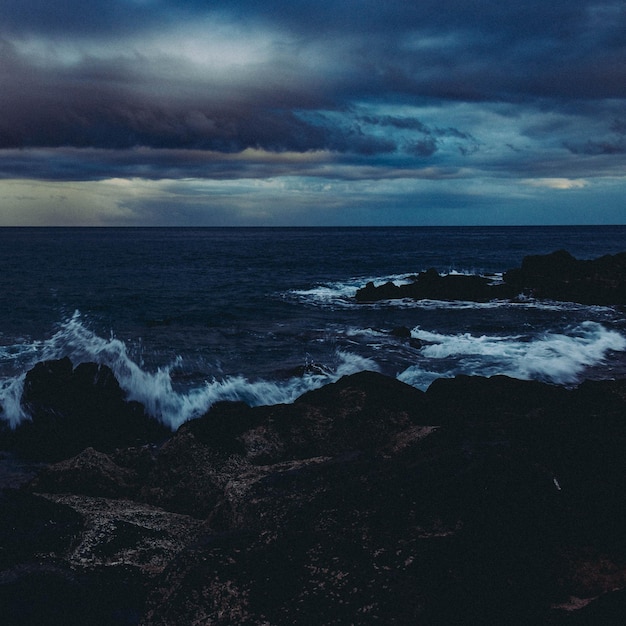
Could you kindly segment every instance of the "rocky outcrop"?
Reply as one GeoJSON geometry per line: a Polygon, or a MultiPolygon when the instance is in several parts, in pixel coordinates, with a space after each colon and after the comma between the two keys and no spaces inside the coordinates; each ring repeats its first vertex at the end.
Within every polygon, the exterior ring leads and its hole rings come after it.
{"type": "Polygon", "coordinates": [[[366,286],[356,292],[356,301],[363,302],[405,298],[409,299],[458,300],[480,302],[486,302],[496,298],[506,298],[515,295],[504,285],[495,285],[487,278],[475,275],[441,275],[434,269],[430,269],[424,272],[419,273],[411,283],[399,285],[390,282],[377,286],[372,282],[368,282],[366,286]]]}
{"type": "Polygon", "coordinates": [[[24,421],[14,432],[7,429],[0,433],[0,448],[16,450],[23,458],[51,461],[68,458],[90,446],[107,453],[118,447],[161,441],[170,435],[171,431],[147,416],[141,403],[127,401],[112,371],[106,366],[93,363],[84,363],[74,367],[69,358],[39,363],[27,373],[21,402],[30,420],[24,421]]]}
{"type": "Polygon", "coordinates": [[[377,373],[363,372],[302,396],[294,404],[251,408],[241,403],[220,403],[158,445],[144,444],[103,451],[92,447],[43,469],[25,489],[4,491],[0,497],[0,611],[16,624],[258,624],[520,624],[556,625],[623,622],[626,581],[626,381],[587,382],[572,390],[504,377],[438,380],[424,393],[377,373]]]}
{"type": "Polygon", "coordinates": [[[144,610],[145,597],[155,580],[180,551],[194,541],[203,525],[196,519],[178,515],[128,500],[95,498],[72,494],[53,494],[37,495],[11,490],[0,493],[0,607],[2,624],[16,626],[74,626],[85,625],[106,626],[136,624],[144,610]]]}
{"type": "Polygon", "coordinates": [[[503,283],[494,283],[485,277],[474,275],[441,275],[434,269],[419,273],[411,283],[399,285],[390,282],[377,286],[370,281],[364,288],[357,290],[355,297],[358,302],[368,302],[398,298],[472,301],[484,302],[496,299],[511,299],[521,295],[544,299],[603,305],[626,304],[626,252],[615,255],[607,255],[594,260],[578,260],[566,251],[560,250],[550,254],[528,256],[523,259],[521,267],[510,270],[504,274],[503,283]]]}
{"type": "Polygon", "coordinates": [[[537,298],[570,301],[586,304],[608,305],[613,304],[626,304],[626,252],[615,255],[608,255],[592,260],[577,260],[565,250],[560,250],[548,255],[539,255],[525,257],[519,269],[511,270],[504,275],[505,282],[514,290],[530,294],[537,298]]]}

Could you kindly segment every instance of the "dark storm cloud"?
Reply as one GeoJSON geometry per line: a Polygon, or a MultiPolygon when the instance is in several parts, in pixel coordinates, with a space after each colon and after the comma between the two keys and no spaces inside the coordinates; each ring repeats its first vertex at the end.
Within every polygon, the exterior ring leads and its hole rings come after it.
{"type": "Polygon", "coordinates": [[[575,144],[566,142],[564,146],[574,154],[579,155],[609,155],[626,154],[626,141],[622,139],[615,141],[599,141],[589,140],[583,144],[575,144]]]}
{"type": "Polygon", "coordinates": [[[427,138],[416,142],[412,144],[408,147],[408,151],[416,156],[421,157],[428,157],[433,155],[437,150],[437,145],[436,141],[432,138],[427,138]]]}
{"type": "Polygon", "coordinates": [[[15,34],[38,33],[56,36],[81,35],[99,36],[114,33],[138,31],[159,23],[171,16],[176,10],[177,3],[143,1],[139,0],[58,0],[53,2],[46,0],[3,0],[0,12],[3,30],[15,34]]]}
{"type": "Polygon", "coordinates": [[[431,130],[428,126],[418,119],[409,117],[389,116],[390,115],[383,116],[367,115],[359,117],[359,120],[367,124],[385,126],[390,126],[398,129],[411,130],[415,130],[427,134],[431,134],[431,130]]]}
{"type": "MultiPolygon", "coordinates": [[[[485,140],[467,114],[448,121],[445,106],[461,103],[475,106],[510,103],[518,116],[531,109],[555,113],[555,119],[540,119],[534,125],[524,120],[522,132],[539,146],[545,139],[569,155],[618,155],[624,153],[625,123],[611,112],[626,96],[626,9],[622,1],[484,1],[478,5],[461,0],[407,2],[403,0],[288,1],[110,0],[80,1],[4,0],[0,8],[0,150],[5,150],[1,165],[3,176],[25,175],[28,153],[16,158],[14,150],[48,150],[51,178],[116,176],[143,170],[149,176],[233,176],[239,165],[230,160],[219,166],[213,154],[233,155],[249,149],[280,153],[328,152],[359,166],[387,169],[422,167],[427,160],[438,166],[461,167],[463,160],[482,153],[485,140]],[[615,124],[606,136],[599,137],[590,130],[585,137],[563,118],[580,102],[588,102],[594,113],[579,114],[577,120],[598,119],[615,124]],[[402,113],[403,106],[444,110],[438,119],[431,110],[429,119],[402,113]],[[70,169],[66,157],[75,149],[85,150],[83,159],[72,153],[70,169]],[[196,158],[196,151],[212,154],[207,164],[196,158]]],[[[286,160],[258,165],[268,176],[300,171],[286,160]]],[[[514,169],[513,151],[507,149],[507,167],[514,169]]],[[[507,136],[492,151],[514,144],[507,136]]],[[[329,166],[339,159],[327,157],[329,166]]]]}
{"type": "Polygon", "coordinates": [[[564,142],[564,146],[573,154],[578,155],[598,156],[599,155],[615,155],[626,154],[626,122],[621,119],[614,119],[605,131],[602,136],[598,136],[585,140],[574,140],[564,142]]]}

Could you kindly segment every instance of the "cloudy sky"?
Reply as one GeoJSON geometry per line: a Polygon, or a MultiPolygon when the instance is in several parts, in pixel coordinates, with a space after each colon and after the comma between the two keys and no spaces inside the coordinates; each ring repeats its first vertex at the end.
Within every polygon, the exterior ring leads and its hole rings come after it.
{"type": "Polygon", "coordinates": [[[53,0],[0,0],[0,225],[385,225],[626,223],[626,3],[622,0],[316,0],[53,0]]]}

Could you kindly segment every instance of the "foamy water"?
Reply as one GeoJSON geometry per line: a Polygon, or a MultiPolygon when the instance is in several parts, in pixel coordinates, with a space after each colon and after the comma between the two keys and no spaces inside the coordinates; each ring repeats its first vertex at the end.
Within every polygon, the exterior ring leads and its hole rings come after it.
{"type": "MultiPolygon", "coordinates": [[[[80,313],[76,312],[49,340],[32,344],[28,350],[23,350],[31,356],[26,365],[27,369],[39,361],[53,360],[68,357],[75,366],[81,363],[92,362],[108,366],[114,373],[128,399],[142,403],[150,415],[174,429],[186,421],[200,416],[207,412],[212,405],[220,401],[243,401],[251,406],[290,403],[305,392],[335,381],[343,376],[365,370],[378,370],[375,361],[337,349],[333,362],[326,369],[291,377],[284,380],[252,380],[242,375],[208,379],[185,390],[176,389],[171,372],[184,363],[182,357],[153,371],[145,370],[130,357],[126,345],[118,339],[111,337],[107,339],[100,337],[84,325],[80,313]]],[[[3,418],[13,427],[29,417],[20,404],[25,372],[17,376],[6,378],[0,382],[0,404],[3,418]]]]}
{"type": "Polygon", "coordinates": [[[577,383],[581,374],[586,368],[602,364],[610,352],[626,351],[626,337],[618,332],[609,330],[599,323],[587,321],[567,329],[566,333],[540,333],[536,335],[516,335],[512,336],[482,335],[478,336],[468,333],[445,335],[416,328],[412,330],[411,336],[424,342],[421,352],[420,364],[409,367],[397,377],[401,380],[424,390],[436,377],[450,377],[461,373],[488,376],[502,374],[521,379],[534,379],[557,384],[566,385],[577,383]]]}
{"type": "Polygon", "coordinates": [[[0,418],[14,426],[27,417],[21,404],[24,376],[39,361],[69,357],[73,363],[94,362],[110,366],[129,399],[140,401],[153,417],[174,428],[206,412],[216,401],[237,399],[253,405],[293,402],[299,395],[361,370],[378,370],[424,390],[436,377],[469,374],[488,376],[499,374],[572,386],[587,378],[626,376],[626,313],[623,308],[523,299],[487,303],[397,300],[358,304],[354,294],[368,282],[406,284],[419,272],[434,267],[442,274],[480,274],[496,282],[525,256],[564,248],[583,259],[626,249],[626,228],[606,228],[308,229],[0,229],[0,418]],[[410,331],[413,342],[402,336],[410,331]]]}
{"type": "MultiPolygon", "coordinates": [[[[241,375],[227,375],[221,378],[211,377],[184,387],[175,384],[173,372],[184,364],[181,357],[152,371],[145,369],[132,359],[124,342],[113,337],[103,338],[86,327],[77,311],[49,340],[34,343],[21,352],[21,359],[26,354],[30,357],[26,369],[39,361],[69,357],[75,365],[85,362],[97,362],[111,368],[128,398],[142,403],[150,415],[174,429],[186,421],[203,415],[214,403],[225,400],[243,401],[252,406],[290,403],[304,393],[359,371],[380,369],[377,360],[344,350],[335,350],[332,361],[317,366],[313,372],[280,380],[256,379],[241,375]]],[[[425,390],[435,378],[453,376],[461,373],[487,376],[502,374],[522,379],[535,379],[563,385],[576,383],[585,368],[602,364],[609,353],[626,351],[626,337],[595,322],[588,321],[572,327],[563,333],[546,333],[519,335],[474,335],[470,333],[444,334],[415,327],[410,336],[423,343],[421,348],[407,346],[404,358],[413,358],[415,362],[398,373],[397,379],[425,390]]],[[[3,409],[2,417],[14,426],[28,417],[20,403],[25,373],[0,380],[0,403],[3,409]]],[[[348,328],[345,335],[358,347],[362,342],[379,353],[389,351],[391,345],[388,333],[382,330],[348,328]]]]}

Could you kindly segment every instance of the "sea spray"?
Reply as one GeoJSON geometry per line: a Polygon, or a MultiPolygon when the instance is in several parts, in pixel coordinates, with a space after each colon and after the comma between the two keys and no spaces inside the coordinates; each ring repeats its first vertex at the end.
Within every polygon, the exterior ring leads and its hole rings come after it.
{"type": "Polygon", "coordinates": [[[324,373],[306,373],[302,376],[294,376],[282,381],[258,380],[251,380],[241,375],[208,380],[201,386],[182,392],[174,390],[168,369],[160,369],[154,375],[139,369],[132,379],[120,378],[120,385],[129,393],[129,399],[141,402],[149,413],[174,429],[178,428],[184,422],[202,415],[214,404],[221,401],[242,401],[251,406],[268,405],[292,402],[304,393],[335,381],[343,376],[366,370],[378,370],[377,365],[373,361],[346,352],[336,351],[336,365],[331,369],[324,369],[324,373]]]}
{"type": "Polygon", "coordinates": [[[21,405],[21,400],[25,377],[25,372],[21,375],[4,380],[0,382],[0,417],[7,422],[11,428],[15,428],[18,424],[29,417],[21,405]]]}
{"type": "MultiPolygon", "coordinates": [[[[169,364],[152,371],[145,370],[131,358],[124,342],[112,336],[108,340],[99,336],[85,325],[80,312],[75,312],[49,340],[40,343],[31,356],[31,360],[26,369],[30,368],[38,361],[52,360],[69,357],[74,366],[87,361],[109,366],[129,400],[140,402],[151,416],[174,429],[186,421],[201,416],[215,403],[221,401],[243,401],[252,406],[292,402],[303,393],[337,380],[343,376],[367,369],[378,370],[377,365],[370,359],[341,350],[335,350],[333,363],[327,367],[319,368],[314,372],[277,381],[267,380],[254,380],[242,375],[232,375],[221,378],[212,377],[194,386],[178,389],[174,387],[172,372],[183,364],[183,359],[179,357],[169,364]]],[[[0,383],[0,404],[2,408],[2,417],[13,427],[28,417],[20,403],[25,376],[24,372],[16,376],[9,377],[0,383]]]]}
{"type": "Polygon", "coordinates": [[[418,363],[409,367],[399,374],[398,379],[424,390],[436,377],[450,377],[460,374],[489,376],[500,374],[522,379],[533,379],[563,385],[571,385],[579,382],[585,369],[602,363],[610,351],[626,351],[626,337],[617,331],[611,330],[596,322],[585,321],[562,332],[544,332],[522,335],[475,335],[464,333],[448,335],[424,330],[418,327],[412,330],[412,337],[423,342],[418,363]]]}

